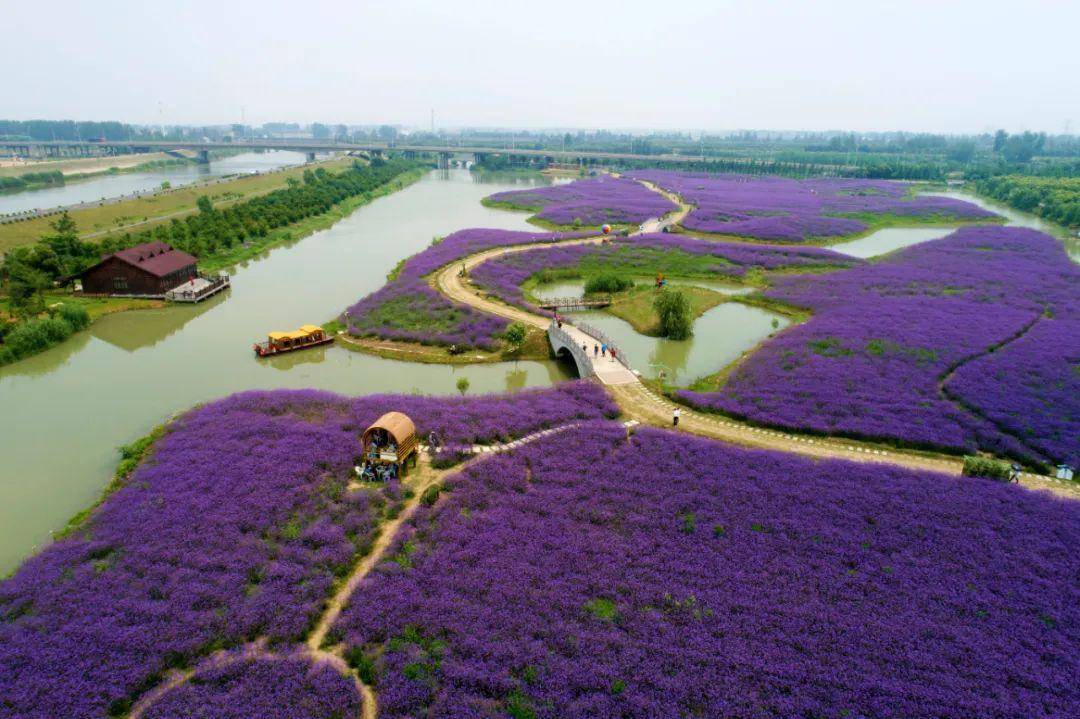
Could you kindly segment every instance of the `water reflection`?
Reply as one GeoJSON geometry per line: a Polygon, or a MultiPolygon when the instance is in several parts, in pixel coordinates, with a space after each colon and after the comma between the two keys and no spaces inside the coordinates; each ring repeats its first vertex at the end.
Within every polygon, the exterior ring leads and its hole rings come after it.
{"type": "Polygon", "coordinates": [[[188,322],[225,301],[232,290],[226,290],[198,304],[171,305],[160,308],[118,313],[104,317],[92,325],[89,331],[95,337],[121,349],[132,352],[145,347],[151,347],[166,339],[182,329],[188,322]]]}

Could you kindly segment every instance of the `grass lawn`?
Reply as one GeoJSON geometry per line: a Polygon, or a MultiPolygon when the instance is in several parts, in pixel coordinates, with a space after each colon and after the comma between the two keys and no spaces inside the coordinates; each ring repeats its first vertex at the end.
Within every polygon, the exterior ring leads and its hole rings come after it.
{"type": "MultiPolygon", "coordinates": [[[[285,186],[289,177],[300,179],[305,169],[310,169],[313,165],[304,165],[277,172],[245,177],[217,184],[185,186],[162,194],[72,211],[71,215],[82,236],[98,233],[91,239],[100,239],[112,232],[139,231],[151,228],[158,223],[195,211],[198,197],[206,195],[218,206],[270,192],[285,186]]],[[[56,220],[55,216],[0,225],[0,252],[22,245],[31,244],[50,231],[49,223],[56,220]]],[[[347,167],[353,160],[343,158],[316,165],[333,171],[347,167]]]]}
{"type": "MultiPolygon", "coordinates": [[[[653,301],[657,292],[652,285],[638,285],[631,290],[613,295],[613,304],[605,309],[609,313],[630,323],[637,332],[651,336],[659,336],[659,318],[653,307],[653,301]]],[[[728,297],[722,293],[704,288],[692,286],[678,286],[671,289],[682,292],[689,299],[692,318],[694,321],[708,310],[725,301],[728,297]]]]}
{"type": "MultiPolygon", "coordinates": [[[[87,311],[92,322],[103,316],[116,312],[141,309],[150,309],[163,307],[165,303],[160,300],[139,299],[118,297],[95,297],[77,296],[65,291],[59,290],[45,293],[44,298],[45,306],[50,307],[60,304],[84,307],[87,311]]],[[[0,319],[10,322],[11,316],[6,297],[0,299],[0,319]]]]}

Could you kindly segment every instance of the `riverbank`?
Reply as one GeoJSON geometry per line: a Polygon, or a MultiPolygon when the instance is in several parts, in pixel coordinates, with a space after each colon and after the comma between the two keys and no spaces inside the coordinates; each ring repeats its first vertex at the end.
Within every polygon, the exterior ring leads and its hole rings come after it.
{"type": "Polygon", "coordinates": [[[370,394],[458,394],[457,380],[469,379],[468,394],[512,391],[549,385],[572,376],[564,362],[526,360],[457,365],[397,361],[330,345],[265,359],[254,359],[250,345],[276,330],[288,330],[330,318],[362,294],[378,289],[399,259],[427,248],[432,238],[464,226],[529,230],[521,215],[491,211],[478,204],[484,194],[523,185],[521,178],[479,180],[463,170],[431,171],[409,187],[373,200],[344,219],[300,242],[287,242],[230,270],[233,286],[229,293],[196,305],[178,305],[108,315],[65,342],[35,356],[0,369],[0,406],[19,422],[11,422],[0,435],[0,525],[5,528],[0,546],[0,575],[50,539],[76,513],[94,502],[112,479],[119,458],[115,448],[131,443],[170,417],[194,405],[237,392],[255,389],[317,388],[355,396],[370,394]],[[63,440],[42,450],[42,427],[63,440]]]}
{"type": "MultiPolygon", "coordinates": [[[[79,228],[81,239],[100,240],[112,235],[138,230],[152,229],[159,224],[183,217],[197,211],[198,198],[205,195],[217,206],[224,206],[262,195],[287,186],[290,179],[301,180],[305,170],[320,167],[331,171],[343,169],[352,164],[352,158],[337,158],[321,162],[222,180],[217,178],[134,198],[113,202],[102,202],[68,212],[79,228]]],[[[32,244],[50,231],[49,225],[55,218],[51,216],[43,216],[0,224],[0,253],[21,245],[32,244]]]]}
{"type": "MultiPolygon", "coordinates": [[[[417,167],[407,171],[375,189],[347,199],[333,206],[326,212],[274,230],[250,242],[199,257],[200,269],[206,272],[218,272],[262,255],[279,246],[296,242],[320,230],[327,228],[373,200],[399,190],[419,180],[426,172],[427,168],[417,167]]],[[[39,331],[34,331],[34,342],[19,342],[19,352],[3,352],[5,344],[0,342],[0,366],[25,359],[68,340],[78,332],[87,330],[97,319],[108,314],[138,309],[161,308],[165,303],[159,301],[124,298],[93,298],[58,292],[51,292],[46,295],[46,311],[33,318],[25,318],[8,327],[0,338],[19,332],[21,326],[42,322],[51,318],[59,306],[70,306],[85,309],[89,315],[85,325],[80,319],[79,326],[43,325],[39,331]]],[[[10,323],[10,317],[0,312],[0,319],[10,323]]]]}

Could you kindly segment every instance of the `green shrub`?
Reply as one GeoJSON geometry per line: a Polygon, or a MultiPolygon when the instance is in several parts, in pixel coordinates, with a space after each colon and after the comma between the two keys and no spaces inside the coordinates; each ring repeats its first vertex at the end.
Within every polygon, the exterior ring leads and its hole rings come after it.
{"type": "Polygon", "coordinates": [[[1011,467],[1007,463],[985,457],[969,455],[964,457],[962,474],[966,476],[989,478],[1007,482],[1011,476],[1011,467]]]}
{"type": "Polygon", "coordinates": [[[634,286],[633,280],[610,272],[607,272],[589,277],[585,283],[584,290],[586,294],[595,293],[613,293],[628,290],[634,286]]]}
{"type": "Polygon", "coordinates": [[[659,317],[661,335],[676,340],[687,339],[692,333],[692,324],[690,303],[683,291],[664,289],[654,299],[653,306],[659,317]]]}
{"type": "Polygon", "coordinates": [[[526,328],[521,322],[514,322],[509,325],[504,334],[505,339],[513,346],[519,346],[524,342],[526,335],[526,328]]]}
{"type": "Polygon", "coordinates": [[[87,327],[90,323],[90,317],[88,311],[83,307],[75,305],[63,305],[58,312],[60,318],[69,324],[73,331],[78,331],[87,327]]]}
{"type": "Polygon", "coordinates": [[[429,507],[435,504],[438,499],[441,489],[439,485],[433,485],[424,490],[421,496],[420,501],[422,504],[429,507]]]}

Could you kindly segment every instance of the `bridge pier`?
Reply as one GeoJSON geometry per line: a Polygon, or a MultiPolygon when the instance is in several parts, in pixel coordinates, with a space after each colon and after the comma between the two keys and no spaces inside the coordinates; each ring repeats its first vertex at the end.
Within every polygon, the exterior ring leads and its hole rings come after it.
{"type": "Polygon", "coordinates": [[[196,162],[200,164],[210,164],[209,150],[203,149],[197,152],[196,162]]]}
{"type": "Polygon", "coordinates": [[[315,162],[316,158],[316,153],[313,151],[306,153],[306,162],[311,163],[315,162]]]}
{"type": "Polygon", "coordinates": [[[442,152],[438,154],[438,169],[448,170],[450,166],[450,161],[451,155],[447,152],[442,152]]]}

